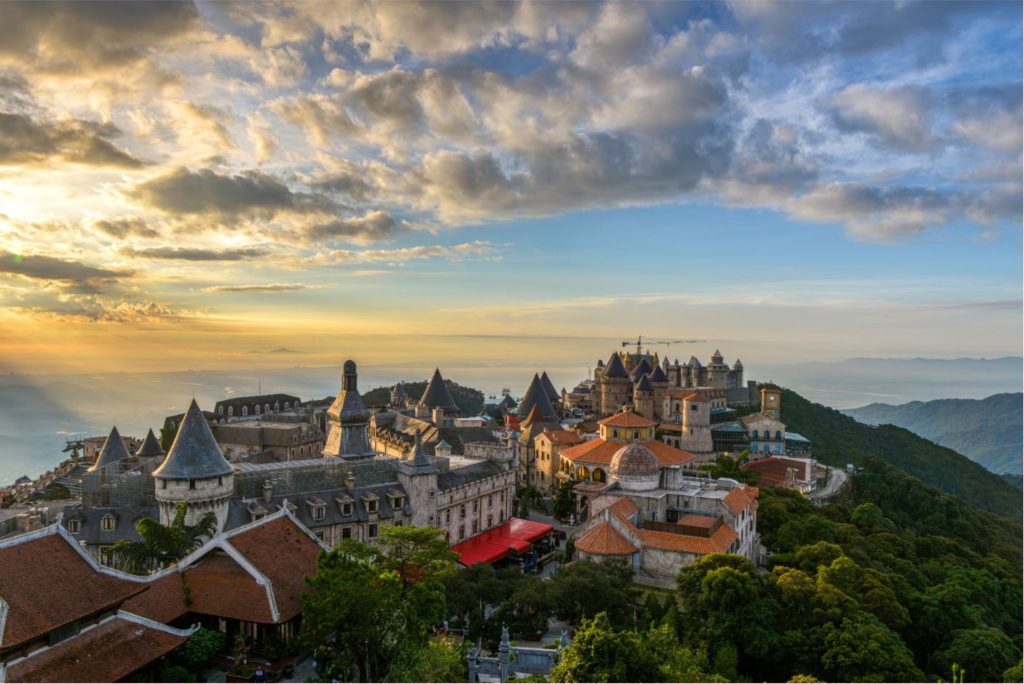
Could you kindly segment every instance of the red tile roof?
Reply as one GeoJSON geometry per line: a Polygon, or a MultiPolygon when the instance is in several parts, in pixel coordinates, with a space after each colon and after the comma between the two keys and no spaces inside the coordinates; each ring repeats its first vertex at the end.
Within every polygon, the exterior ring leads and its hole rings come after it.
{"type": "Polygon", "coordinates": [[[308,590],[305,578],[316,573],[321,546],[289,519],[283,517],[230,537],[229,543],[239,551],[263,574],[272,582],[275,599],[280,613],[280,621],[284,622],[298,615],[302,610],[301,594],[308,590]]]}
{"type": "Polygon", "coordinates": [[[788,468],[796,468],[796,482],[805,482],[804,474],[806,466],[804,462],[780,457],[773,457],[765,459],[752,461],[740,466],[743,471],[754,471],[761,475],[760,482],[768,486],[788,486],[787,475],[788,468]]]}
{"type": "Polygon", "coordinates": [[[657,549],[701,555],[712,553],[726,553],[738,537],[737,533],[727,525],[722,524],[709,538],[643,529],[639,531],[642,537],[644,546],[657,549]]]}
{"type": "Polygon", "coordinates": [[[759,491],[755,488],[740,486],[731,490],[722,501],[733,515],[740,515],[743,510],[749,505],[754,504],[756,510],[756,501],[759,491]]]}
{"type": "MultiPolygon", "coordinates": [[[[6,670],[6,682],[114,682],[129,675],[164,655],[183,643],[187,638],[120,618],[115,618],[15,664],[6,670]]],[[[76,586],[62,593],[62,597],[68,596],[82,587],[76,586]]]]}
{"type": "Polygon", "coordinates": [[[607,522],[602,522],[575,541],[575,548],[585,553],[607,556],[617,556],[630,555],[636,552],[637,548],[625,538],[607,522]]]}
{"type": "MultiPolygon", "coordinates": [[[[562,450],[561,454],[573,462],[609,466],[616,452],[627,445],[626,443],[599,439],[594,439],[562,450]]],[[[680,465],[696,459],[693,454],[676,448],[656,440],[639,442],[656,454],[661,467],[680,465]]]]}
{"type": "Polygon", "coordinates": [[[130,598],[122,606],[123,610],[166,624],[183,615],[189,611],[189,607],[185,604],[182,577],[180,572],[172,572],[146,584],[147,590],[130,598]]]}
{"type": "Polygon", "coordinates": [[[678,519],[677,524],[681,526],[692,527],[705,528],[709,529],[713,528],[718,521],[718,518],[706,515],[692,514],[686,514],[678,519]]]}
{"type": "Polygon", "coordinates": [[[185,582],[190,590],[191,600],[189,610],[196,613],[267,624],[276,623],[271,611],[267,592],[251,574],[223,551],[216,549],[204,555],[196,564],[185,570],[185,582]]]}
{"type": "Polygon", "coordinates": [[[5,626],[0,636],[0,650],[40,637],[71,622],[115,608],[130,597],[146,590],[145,584],[116,577],[96,570],[59,532],[54,532],[37,536],[26,535],[25,541],[10,540],[11,544],[0,547],[0,597],[9,605],[5,626]],[[56,595],[58,588],[66,589],[56,595]]]}
{"type": "Polygon", "coordinates": [[[598,421],[599,425],[615,427],[653,427],[657,423],[631,411],[623,411],[598,421]]]}
{"type": "Polygon", "coordinates": [[[570,430],[546,430],[537,438],[546,437],[554,445],[576,444],[581,442],[582,438],[577,432],[570,430]]]}

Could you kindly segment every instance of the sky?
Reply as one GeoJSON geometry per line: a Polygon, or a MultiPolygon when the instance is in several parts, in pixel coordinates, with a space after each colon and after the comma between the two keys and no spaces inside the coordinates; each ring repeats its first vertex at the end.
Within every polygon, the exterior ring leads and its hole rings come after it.
{"type": "Polygon", "coordinates": [[[336,365],[345,357],[374,365],[440,365],[453,359],[501,366],[587,351],[638,336],[697,339],[701,359],[717,348],[749,365],[866,357],[992,357],[1022,353],[1022,43],[1020,2],[755,2],[733,3],[230,3],[1,3],[0,24],[0,373],[56,373],[336,365]]]}

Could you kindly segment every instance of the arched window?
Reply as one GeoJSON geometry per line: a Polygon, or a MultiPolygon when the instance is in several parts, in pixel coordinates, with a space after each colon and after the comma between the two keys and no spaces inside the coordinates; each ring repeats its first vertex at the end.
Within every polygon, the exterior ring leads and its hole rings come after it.
{"type": "Polygon", "coordinates": [[[287,410],[290,408],[290,404],[289,402],[285,402],[284,405],[284,409],[287,410]]]}
{"type": "Polygon", "coordinates": [[[577,475],[578,479],[583,480],[588,479],[588,473],[585,467],[580,466],[577,471],[577,475]]]}
{"type": "Polygon", "coordinates": [[[602,483],[606,481],[606,476],[604,472],[601,468],[597,468],[592,472],[592,477],[593,481],[600,482],[602,483]]]}
{"type": "Polygon", "coordinates": [[[264,413],[269,413],[270,411],[270,404],[268,403],[264,405],[264,413]]]}
{"type": "Polygon", "coordinates": [[[750,449],[751,453],[757,453],[758,449],[758,445],[755,443],[750,444],[750,449]]]}
{"type": "Polygon", "coordinates": [[[222,405],[218,405],[217,408],[217,412],[219,415],[223,415],[223,407],[222,405]]]}
{"type": "Polygon", "coordinates": [[[104,531],[110,531],[114,530],[115,520],[114,515],[105,515],[101,520],[101,529],[104,531]]]}
{"type": "Polygon", "coordinates": [[[259,416],[261,413],[261,406],[258,404],[256,404],[255,407],[255,415],[259,416]]]}
{"type": "Polygon", "coordinates": [[[242,409],[242,416],[247,416],[248,414],[248,406],[243,406],[242,409]]]}
{"type": "Polygon", "coordinates": [[[229,406],[228,409],[228,416],[233,416],[234,414],[234,408],[233,406],[229,406]]]}
{"type": "Polygon", "coordinates": [[[275,402],[274,405],[274,411],[279,411],[280,409],[280,404],[279,402],[275,402]]]}
{"type": "Polygon", "coordinates": [[[775,440],[778,441],[782,441],[782,435],[781,431],[776,431],[775,434],[775,440]]]}

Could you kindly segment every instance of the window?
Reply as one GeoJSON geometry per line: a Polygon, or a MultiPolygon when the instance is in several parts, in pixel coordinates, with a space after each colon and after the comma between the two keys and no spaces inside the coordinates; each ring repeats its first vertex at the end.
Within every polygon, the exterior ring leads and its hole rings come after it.
{"type": "Polygon", "coordinates": [[[396,510],[401,509],[403,504],[403,497],[394,497],[392,501],[392,507],[396,510]]]}
{"type": "Polygon", "coordinates": [[[479,529],[478,521],[474,520],[472,524],[472,532],[474,535],[478,533],[479,529]]]}
{"type": "Polygon", "coordinates": [[[105,515],[101,520],[101,529],[104,531],[110,531],[114,530],[115,522],[115,518],[111,515],[105,515]]]}
{"type": "Polygon", "coordinates": [[[399,527],[403,525],[403,521],[402,520],[398,520],[394,522],[394,526],[399,527]]]}
{"type": "Polygon", "coordinates": [[[167,489],[167,480],[163,479],[161,479],[161,489],[167,489]]]}
{"type": "Polygon", "coordinates": [[[113,566],[113,556],[112,547],[108,546],[100,547],[99,556],[100,564],[106,566],[113,566]]]}
{"type": "Polygon", "coordinates": [[[446,524],[450,523],[451,521],[451,509],[447,510],[445,516],[445,520],[446,524]]]}
{"type": "Polygon", "coordinates": [[[265,413],[269,413],[270,411],[270,404],[268,403],[264,405],[263,412],[265,413]]]}
{"type": "Polygon", "coordinates": [[[196,488],[196,480],[194,479],[190,479],[189,482],[189,489],[191,490],[195,490],[196,488]]]}
{"type": "Polygon", "coordinates": [[[488,528],[492,526],[493,524],[493,516],[488,514],[487,519],[487,526],[488,528]]]}
{"type": "Polygon", "coordinates": [[[234,408],[233,406],[229,406],[228,409],[228,416],[233,416],[234,414],[234,408]]]}
{"type": "Polygon", "coordinates": [[[352,503],[344,503],[342,506],[342,516],[351,516],[353,511],[352,503]]]}
{"type": "Polygon", "coordinates": [[[633,439],[638,439],[639,437],[639,431],[633,431],[633,439]]]}
{"type": "Polygon", "coordinates": [[[377,500],[368,500],[367,503],[367,509],[368,513],[376,513],[378,509],[378,504],[377,500]]]}
{"type": "Polygon", "coordinates": [[[341,539],[352,539],[352,531],[351,527],[343,527],[341,531],[341,539]]]}
{"type": "Polygon", "coordinates": [[[460,506],[460,518],[463,519],[466,517],[466,508],[464,504],[460,506]]]}
{"type": "Polygon", "coordinates": [[[218,479],[218,486],[222,486],[223,484],[223,476],[219,476],[218,479]]]}
{"type": "Polygon", "coordinates": [[[275,402],[274,405],[274,411],[279,411],[280,409],[280,404],[279,402],[275,402]]]}
{"type": "Polygon", "coordinates": [[[81,529],[81,521],[76,519],[71,519],[73,520],[69,520],[68,527],[69,532],[74,533],[79,533],[81,529]]]}
{"type": "Polygon", "coordinates": [[[369,539],[373,539],[377,538],[378,532],[378,524],[370,524],[368,527],[368,535],[367,535],[369,539]]]}
{"type": "Polygon", "coordinates": [[[756,429],[752,431],[752,439],[754,439],[754,440],[758,439],[758,429],[757,431],[756,429]]]}
{"type": "Polygon", "coordinates": [[[698,408],[699,407],[695,404],[692,404],[690,407],[691,411],[696,411],[698,408]]]}
{"type": "Polygon", "coordinates": [[[242,409],[242,416],[248,416],[248,406],[243,406],[242,409]]]}
{"type": "Polygon", "coordinates": [[[223,415],[223,406],[219,405],[217,407],[217,411],[218,415],[223,415]]]}
{"type": "Polygon", "coordinates": [[[465,527],[464,525],[460,525],[459,530],[459,537],[458,535],[459,540],[462,540],[465,536],[465,527]]]}
{"type": "Polygon", "coordinates": [[[325,507],[321,506],[315,506],[313,509],[313,519],[316,521],[322,521],[325,517],[325,507]]]}
{"type": "Polygon", "coordinates": [[[290,408],[290,404],[289,402],[285,402],[284,405],[284,409],[287,410],[290,408]]]}
{"type": "Polygon", "coordinates": [[[259,416],[261,413],[261,406],[258,404],[256,404],[255,407],[255,415],[259,416]]]}
{"type": "Polygon", "coordinates": [[[472,505],[472,512],[477,514],[479,506],[479,501],[477,500],[473,500],[472,505]]]}
{"type": "Polygon", "coordinates": [[[493,503],[493,495],[489,495],[487,500],[487,504],[488,508],[492,507],[493,503]]]}

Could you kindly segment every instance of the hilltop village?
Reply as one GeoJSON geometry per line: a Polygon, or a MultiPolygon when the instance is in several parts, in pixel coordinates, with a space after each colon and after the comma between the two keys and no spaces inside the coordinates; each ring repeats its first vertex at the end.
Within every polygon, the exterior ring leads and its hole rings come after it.
{"type": "MultiPolygon", "coordinates": [[[[766,552],[758,532],[758,487],[709,472],[721,455],[732,455],[762,483],[813,495],[826,471],[814,461],[810,442],[781,422],[781,391],[744,380],[742,363],[727,365],[717,350],[706,366],[695,358],[682,364],[647,353],[614,353],[571,390],[556,390],[545,371],[533,375],[518,401],[509,393],[474,416],[463,416],[440,369],[435,370],[421,396],[409,396],[401,382],[392,387],[387,404],[367,404],[360,392],[356,362],[345,361],[338,396],[319,402],[285,394],[229,398],[204,411],[196,402],[141,439],[121,436],[115,426],[101,445],[94,441],[64,477],[81,500],[58,511],[36,508],[0,521],[0,618],[1,681],[77,680],[101,637],[126,647],[103,674],[108,681],[141,674],[202,626],[259,646],[292,640],[300,629],[304,578],[315,573],[320,554],[348,540],[378,546],[395,527],[437,528],[460,566],[487,565],[544,573],[569,560],[621,560],[639,586],[671,588],[680,569],[711,553],[734,554],[759,565],[766,552]],[[198,547],[168,566],[153,563],[130,574],[118,542],[143,542],[138,523],[148,518],[170,528],[212,521],[198,547]],[[53,602],[39,615],[39,602],[55,578],[73,589],[75,600],[53,602]],[[29,571],[31,558],[47,557],[48,577],[29,571]],[[95,627],[66,632],[69,623],[95,627]]],[[[547,673],[560,651],[510,653],[506,631],[501,654],[491,659],[471,651],[470,675],[481,680],[508,678],[509,658],[547,673]]]]}

